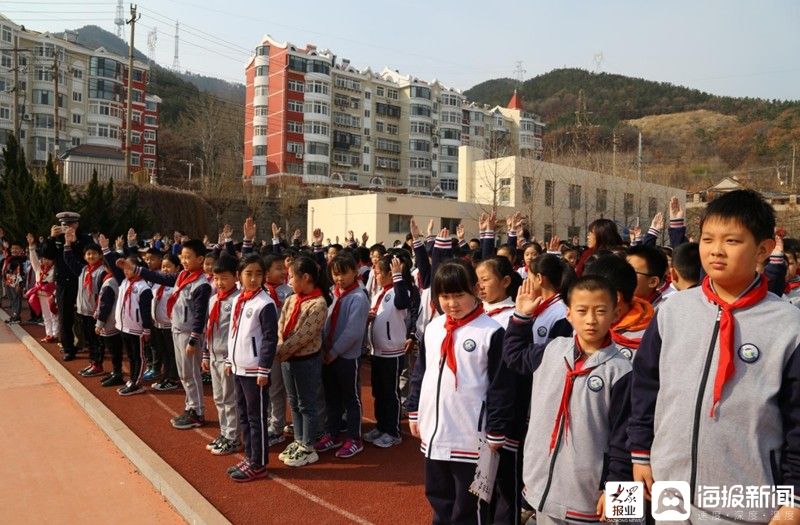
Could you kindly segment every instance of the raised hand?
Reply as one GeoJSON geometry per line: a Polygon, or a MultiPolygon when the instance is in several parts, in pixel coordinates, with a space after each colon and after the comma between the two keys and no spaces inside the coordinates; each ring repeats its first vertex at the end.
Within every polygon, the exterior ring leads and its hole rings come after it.
{"type": "Polygon", "coordinates": [[[465,235],[465,231],[464,227],[462,223],[458,223],[456,230],[456,235],[459,241],[459,242],[464,241],[465,235]]]}
{"type": "Polygon", "coordinates": [[[272,236],[275,240],[281,237],[282,230],[280,226],[273,222],[271,225],[272,236]]]}
{"type": "Polygon", "coordinates": [[[322,243],[324,238],[324,234],[320,228],[316,228],[313,232],[313,243],[321,245],[322,243]]]}
{"type": "Polygon", "coordinates": [[[255,222],[252,217],[247,217],[243,225],[243,240],[253,241],[255,239],[257,226],[255,222]]]}
{"type": "Polygon", "coordinates": [[[559,251],[561,242],[560,238],[556,235],[553,235],[550,240],[548,246],[548,251],[552,252],[556,252],[559,251]]]}
{"type": "Polygon", "coordinates": [[[368,236],[367,232],[363,232],[361,237],[362,243],[365,247],[369,239],[369,234],[368,236]]]}
{"type": "Polygon", "coordinates": [[[670,220],[684,219],[684,212],[681,208],[680,203],[677,196],[673,196],[670,200],[670,204],[669,209],[670,220]]]}
{"type": "Polygon", "coordinates": [[[662,230],[664,226],[664,217],[662,212],[656,213],[651,222],[651,229],[662,230]]]}
{"type": "Polygon", "coordinates": [[[117,250],[121,250],[124,248],[124,244],[125,242],[122,236],[118,236],[115,241],[115,249],[117,250]]]}
{"type": "Polygon", "coordinates": [[[222,229],[221,234],[223,241],[227,241],[227,240],[232,238],[233,234],[233,229],[229,224],[225,224],[222,229]]]}
{"type": "Polygon", "coordinates": [[[209,242],[209,238],[208,235],[204,235],[202,241],[204,245],[208,246],[209,242]]]}
{"type": "Polygon", "coordinates": [[[518,290],[515,305],[516,310],[521,313],[528,316],[532,315],[535,310],[542,302],[542,297],[537,295],[534,289],[534,283],[531,278],[526,279],[518,290]]]}
{"type": "Polygon", "coordinates": [[[296,229],[293,234],[292,240],[298,240],[301,238],[302,234],[301,230],[300,229],[296,229]]]}
{"type": "Polygon", "coordinates": [[[775,246],[772,252],[772,255],[783,255],[784,251],[784,241],[780,231],[779,232],[780,228],[775,227],[775,237],[774,235],[775,242],[775,246]]]}
{"type": "Polygon", "coordinates": [[[420,231],[418,226],[413,216],[410,220],[410,233],[411,233],[414,240],[418,239],[420,236],[420,231]]]}
{"type": "Polygon", "coordinates": [[[27,241],[29,247],[31,247],[35,246],[35,238],[31,233],[27,233],[26,237],[26,241],[27,241]]]}
{"type": "Polygon", "coordinates": [[[442,238],[449,238],[450,236],[449,230],[447,228],[443,228],[440,230],[439,237],[442,238]]]}
{"type": "Polygon", "coordinates": [[[631,227],[629,231],[629,235],[631,240],[631,242],[633,242],[638,239],[641,238],[641,228],[637,226],[633,227],[631,227]]]}
{"type": "Polygon", "coordinates": [[[102,250],[107,250],[109,247],[110,240],[102,233],[98,235],[98,243],[100,246],[102,250]]]}
{"type": "Polygon", "coordinates": [[[346,242],[350,243],[354,243],[355,242],[355,238],[354,231],[350,230],[347,233],[346,242]]]}
{"type": "Polygon", "coordinates": [[[490,228],[487,227],[488,216],[489,215],[484,212],[482,212],[479,217],[478,223],[479,225],[479,232],[481,232],[485,231],[490,228]]]}
{"type": "Polygon", "coordinates": [[[65,233],[65,243],[66,243],[70,244],[75,242],[77,238],[75,229],[71,227],[70,226],[65,233]]]}
{"type": "Polygon", "coordinates": [[[61,226],[57,225],[52,225],[51,228],[50,233],[50,237],[56,237],[62,234],[63,233],[62,228],[61,226]]]}
{"type": "Polygon", "coordinates": [[[394,256],[396,257],[393,257],[390,264],[391,272],[394,274],[398,273],[402,273],[403,267],[403,265],[400,259],[401,258],[394,256]]]}
{"type": "Polygon", "coordinates": [[[433,234],[434,226],[434,219],[430,219],[428,224],[427,231],[427,236],[429,237],[433,234]]]}
{"type": "Polygon", "coordinates": [[[127,233],[127,241],[129,246],[131,245],[135,245],[137,241],[138,237],[138,235],[134,228],[129,228],[128,232],[127,233]]]}

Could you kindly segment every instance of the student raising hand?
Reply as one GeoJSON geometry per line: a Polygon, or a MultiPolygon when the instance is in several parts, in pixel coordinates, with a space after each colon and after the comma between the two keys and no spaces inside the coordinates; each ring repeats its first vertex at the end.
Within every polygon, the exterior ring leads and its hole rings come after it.
{"type": "Polygon", "coordinates": [[[533,280],[529,278],[524,281],[522,285],[518,290],[515,305],[516,311],[530,317],[542,301],[542,298],[536,294],[533,280]]]}

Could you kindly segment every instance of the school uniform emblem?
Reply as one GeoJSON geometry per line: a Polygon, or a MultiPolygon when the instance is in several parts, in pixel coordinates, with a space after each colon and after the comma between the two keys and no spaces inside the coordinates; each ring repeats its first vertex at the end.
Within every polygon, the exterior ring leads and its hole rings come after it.
{"type": "Polygon", "coordinates": [[[619,351],[627,360],[632,360],[633,354],[632,350],[626,347],[621,347],[620,349],[619,347],[619,351]]]}
{"type": "Polygon", "coordinates": [[[740,359],[746,363],[750,364],[756,362],[760,357],[760,352],[759,348],[752,344],[747,343],[742,345],[738,350],[738,355],[740,359]]]}
{"type": "Polygon", "coordinates": [[[546,327],[542,326],[541,326],[537,329],[537,333],[539,337],[544,337],[546,336],[548,331],[546,327]]]}
{"type": "Polygon", "coordinates": [[[225,303],[227,304],[223,304],[223,310],[227,312],[231,311],[232,307],[232,304],[230,303],[225,303]]]}
{"type": "Polygon", "coordinates": [[[587,380],[587,385],[590,390],[594,392],[598,392],[603,388],[604,384],[603,380],[600,376],[592,375],[587,380]]]}
{"type": "Polygon", "coordinates": [[[463,344],[463,346],[464,350],[468,352],[472,352],[476,349],[477,345],[475,341],[471,339],[467,339],[463,344]]]}
{"type": "Polygon", "coordinates": [[[245,312],[245,315],[248,319],[252,317],[253,313],[253,309],[252,308],[248,308],[245,312]]]}
{"type": "Polygon", "coordinates": [[[384,298],[383,302],[385,303],[388,303],[392,297],[388,295],[384,298]]]}

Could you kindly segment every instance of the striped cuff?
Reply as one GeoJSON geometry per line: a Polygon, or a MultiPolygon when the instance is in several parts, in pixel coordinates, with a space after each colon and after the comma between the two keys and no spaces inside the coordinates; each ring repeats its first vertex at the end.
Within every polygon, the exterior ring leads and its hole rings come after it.
{"type": "Polygon", "coordinates": [[[262,377],[269,378],[270,374],[270,368],[258,367],[257,374],[258,377],[262,377]]]}
{"type": "Polygon", "coordinates": [[[135,266],[134,270],[134,274],[138,276],[141,275],[141,270],[142,272],[143,267],[139,266],[135,266]]]}
{"type": "Polygon", "coordinates": [[[516,238],[517,236],[517,232],[514,230],[508,232],[508,237],[511,237],[516,238]]]}
{"type": "Polygon", "coordinates": [[[778,254],[774,253],[770,255],[769,260],[769,264],[776,265],[785,265],[786,263],[783,253],[778,254]]]}
{"type": "Polygon", "coordinates": [[[414,248],[420,248],[424,246],[424,244],[422,240],[420,239],[416,239],[418,240],[414,240],[413,245],[414,248]]]}
{"type": "Polygon", "coordinates": [[[313,249],[314,253],[320,253],[325,252],[325,248],[324,248],[321,246],[314,246],[313,249]]]}
{"type": "Polygon", "coordinates": [[[111,248],[106,248],[102,250],[103,255],[106,256],[113,252],[109,249],[111,248]]]}
{"type": "Polygon", "coordinates": [[[505,435],[492,433],[487,433],[486,437],[487,443],[492,444],[501,445],[505,444],[506,440],[505,435]]]}
{"type": "Polygon", "coordinates": [[[549,250],[545,253],[555,255],[561,257],[561,255],[562,255],[560,251],[551,251],[549,250]]]}
{"type": "Polygon", "coordinates": [[[253,240],[244,239],[242,244],[242,248],[252,248],[254,243],[253,240]]]}
{"type": "Polygon", "coordinates": [[[650,465],[650,451],[632,450],[631,453],[631,459],[633,464],[650,465]]]}
{"type": "Polygon", "coordinates": [[[520,323],[529,323],[532,321],[532,317],[524,314],[520,312],[515,309],[511,319],[513,322],[520,323]]]}
{"type": "Polygon", "coordinates": [[[480,238],[483,239],[487,238],[492,239],[496,238],[495,237],[495,231],[493,230],[485,230],[487,231],[480,232],[480,238]]]}
{"type": "Polygon", "coordinates": [[[207,350],[203,352],[202,356],[202,360],[206,361],[210,361],[210,354],[207,350]]]}
{"type": "Polygon", "coordinates": [[[418,412],[414,411],[412,412],[408,412],[408,420],[411,421],[416,422],[418,419],[418,412]]]}
{"type": "Polygon", "coordinates": [[[394,273],[392,274],[393,282],[395,283],[402,282],[403,279],[402,274],[403,273],[394,273]]]}
{"type": "Polygon", "coordinates": [[[459,243],[459,247],[462,248],[466,246],[467,246],[467,242],[464,240],[460,240],[459,243]]]}
{"type": "Polygon", "coordinates": [[[150,329],[143,329],[141,335],[149,337],[151,332],[150,329]]]}
{"type": "Polygon", "coordinates": [[[452,249],[452,242],[450,238],[442,237],[436,237],[434,243],[434,248],[445,249],[452,249]]]}
{"type": "Polygon", "coordinates": [[[272,239],[272,243],[273,245],[277,245],[280,244],[280,238],[277,238],[273,237],[272,239]]]}
{"type": "Polygon", "coordinates": [[[63,252],[72,251],[71,245],[69,245],[65,244],[63,250],[65,251],[63,252]]]}
{"type": "Polygon", "coordinates": [[[680,218],[676,219],[670,219],[669,222],[669,228],[678,228],[685,227],[685,219],[683,218],[680,218]]]}
{"type": "Polygon", "coordinates": [[[661,230],[656,228],[650,227],[648,230],[648,234],[654,236],[654,237],[658,237],[661,233],[661,230]]]}

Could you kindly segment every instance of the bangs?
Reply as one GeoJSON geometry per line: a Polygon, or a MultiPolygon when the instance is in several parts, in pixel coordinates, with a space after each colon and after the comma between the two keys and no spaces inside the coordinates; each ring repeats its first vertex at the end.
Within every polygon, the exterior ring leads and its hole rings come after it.
{"type": "Polygon", "coordinates": [[[440,265],[434,278],[432,289],[433,296],[437,297],[442,294],[463,293],[474,294],[474,290],[477,283],[477,277],[474,268],[470,265],[463,261],[457,260],[451,260],[440,265]]]}

